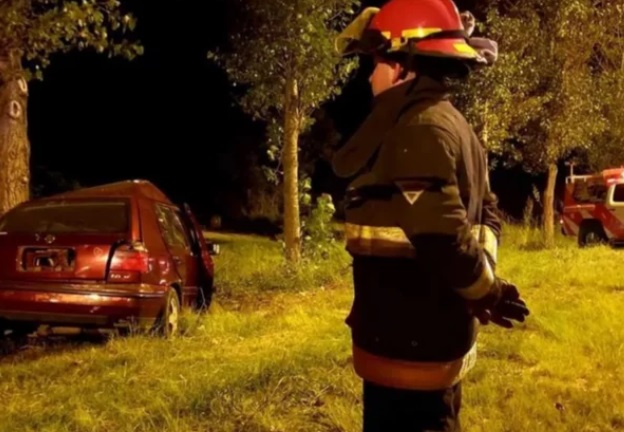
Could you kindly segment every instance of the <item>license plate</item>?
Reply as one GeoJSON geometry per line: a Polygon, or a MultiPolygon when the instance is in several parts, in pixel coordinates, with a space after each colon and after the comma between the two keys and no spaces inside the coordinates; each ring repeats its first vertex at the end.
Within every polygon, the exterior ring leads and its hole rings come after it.
{"type": "Polygon", "coordinates": [[[74,250],[67,248],[24,248],[22,255],[22,266],[24,271],[35,272],[59,272],[72,271],[74,264],[74,250]]]}

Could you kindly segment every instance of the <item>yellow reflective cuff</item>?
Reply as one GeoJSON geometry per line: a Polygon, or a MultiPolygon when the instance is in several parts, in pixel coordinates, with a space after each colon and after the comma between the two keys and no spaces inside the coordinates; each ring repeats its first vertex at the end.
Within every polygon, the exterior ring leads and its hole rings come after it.
{"type": "Polygon", "coordinates": [[[487,259],[484,259],[484,268],[478,279],[471,285],[465,288],[455,290],[464,298],[470,300],[478,300],[486,296],[490,292],[491,288],[495,281],[495,276],[491,267],[487,259]]]}
{"type": "Polygon", "coordinates": [[[485,225],[474,225],[471,231],[473,235],[478,242],[481,246],[490,256],[495,263],[497,262],[498,240],[496,236],[491,228],[485,225]]]}

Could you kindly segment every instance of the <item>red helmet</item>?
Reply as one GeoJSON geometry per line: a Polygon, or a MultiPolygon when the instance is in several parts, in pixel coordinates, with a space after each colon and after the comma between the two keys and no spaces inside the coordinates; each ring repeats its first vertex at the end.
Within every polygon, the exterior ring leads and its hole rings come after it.
{"type": "Polygon", "coordinates": [[[467,35],[459,12],[452,0],[391,0],[381,8],[366,8],[340,35],[336,41],[336,49],[344,55],[356,52],[371,54],[402,52],[421,55],[447,57],[482,63],[486,60],[472,47],[467,42],[467,35]]]}

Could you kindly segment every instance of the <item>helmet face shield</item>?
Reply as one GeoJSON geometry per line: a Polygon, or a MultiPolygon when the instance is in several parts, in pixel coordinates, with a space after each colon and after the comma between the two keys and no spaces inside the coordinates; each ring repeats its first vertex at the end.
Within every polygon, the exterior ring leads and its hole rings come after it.
{"type": "Polygon", "coordinates": [[[379,12],[380,8],[368,7],[363,10],[340,34],[336,39],[335,44],[336,51],[341,55],[345,56],[357,53],[370,52],[369,47],[378,44],[389,42],[378,32],[368,30],[373,17],[379,12]]]}

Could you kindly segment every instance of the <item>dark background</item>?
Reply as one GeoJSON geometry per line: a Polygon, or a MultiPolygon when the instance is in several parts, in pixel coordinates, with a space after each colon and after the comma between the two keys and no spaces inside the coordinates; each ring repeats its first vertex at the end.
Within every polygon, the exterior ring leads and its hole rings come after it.
{"type": "MultiPolygon", "coordinates": [[[[195,0],[178,0],[174,2],[139,0],[123,0],[124,7],[138,18],[136,36],[145,47],[145,54],[131,62],[88,53],[75,53],[55,57],[42,82],[32,82],[29,110],[29,131],[32,144],[33,182],[39,194],[50,194],[76,183],[85,186],[132,178],[145,178],[154,182],[176,202],[187,201],[204,220],[212,214],[225,212],[224,197],[243,194],[242,185],[245,181],[240,163],[263,142],[263,125],[254,124],[235,106],[225,74],[207,60],[207,52],[225,41],[228,27],[226,0],[199,1],[195,0]]],[[[360,73],[347,87],[340,98],[326,107],[345,139],[366,114],[370,99],[366,74],[360,73]]],[[[493,173],[493,186],[501,197],[501,204],[508,213],[518,215],[522,210],[533,179],[518,172],[501,172],[493,173]]],[[[315,177],[316,189],[339,188],[327,166],[320,164],[315,177]]],[[[474,7],[474,0],[459,3],[460,10],[474,7]]],[[[367,1],[364,5],[379,5],[384,1],[367,1]]]]}

